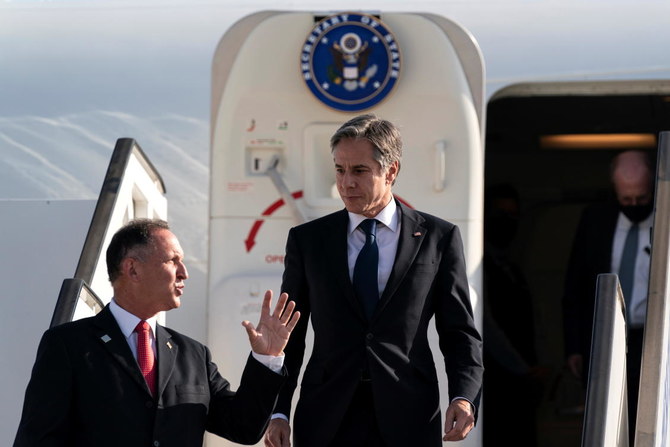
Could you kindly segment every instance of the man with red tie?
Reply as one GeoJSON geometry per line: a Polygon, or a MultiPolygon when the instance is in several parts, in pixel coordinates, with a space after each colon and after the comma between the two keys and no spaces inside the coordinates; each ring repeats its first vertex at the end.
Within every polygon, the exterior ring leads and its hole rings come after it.
{"type": "Polygon", "coordinates": [[[227,380],[221,377],[206,346],[156,322],[158,313],[179,307],[188,273],[183,261],[184,254],[178,240],[164,221],[140,219],[130,222],[115,234],[107,251],[107,268],[114,291],[113,300],[97,316],[61,325],[46,331],[42,339],[26,394],[22,416],[14,446],[122,447],[201,447],[205,430],[239,443],[253,444],[262,437],[286,374],[283,367],[283,350],[299,316],[285,293],[281,295],[272,315],[270,311],[272,292],[267,290],[263,301],[261,318],[257,328],[248,321],[243,322],[249,337],[252,350],[237,391],[232,391],[227,380]]]}

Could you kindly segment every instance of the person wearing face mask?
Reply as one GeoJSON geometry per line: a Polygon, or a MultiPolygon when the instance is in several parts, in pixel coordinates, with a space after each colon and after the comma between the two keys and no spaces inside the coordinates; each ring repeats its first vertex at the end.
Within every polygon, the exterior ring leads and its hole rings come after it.
{"type": "Polygon", "coordinates": [[[610,170],[611,181],[616,201],[589,206],[584,211],[578,226],[566,275],[563,304],[565,345],[567,368],[586,385],[588,372],[595,299],[597,275],[603,273],[615,273],[619,275],[626,306],[626,312],[628,349],[627,358],[629,422],[629,433],[634,434],[634,427],[639,385],[643,330],[645,320],[650,258],[650,240],[654,200],[654,172],[649,153],[631,150],[620,153],[613,159],[610,170]],[[624,264],[629,264],[634,267],[629,274],[624,264]],[[632,258],[624,253],[631,252],[632,258]]]}

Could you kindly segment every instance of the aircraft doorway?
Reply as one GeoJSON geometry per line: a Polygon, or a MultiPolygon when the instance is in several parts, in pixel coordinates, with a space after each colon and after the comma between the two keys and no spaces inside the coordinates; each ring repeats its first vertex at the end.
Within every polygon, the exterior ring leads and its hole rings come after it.
{"type": "MultiPolygon", "coordinates": [[[[612,198],[608,172],[611,158],[622,149],[635,148],[652,151],[654,161],[658,132],[670,129],[670,82],[593,82],[514,85],[493,95],[487,107],[485,174],[485,203],[490,204],[495,193],[504,195],[511,191],[518,193],[518,226],[506,251],[525,282],[531,309],[526,309],[517,292],[512,298],[491,293],[486,283],[496,277],[485,265],[484,280],[488,313],[500,330],[513,332],[512,336],[525,341],[519,349],[534,349],[535,380],[523,381],[515,388],[516,382],[505,383],[518,397],[536,393],[535,422],[535,439],[513,445],[562,446],[580,446],[583,415],[580,410],[582,396],[581,385],[564,367],[562,308],[563,283],[575,231],[583,208],[591,203],[612,198]],[[592,140],[572,142],[548,136],[589,135],[592,140]],[[610,143],[604,143],[603,136],[613,134],[610,143]]],[[[488,390],[485,380],[484,447],[498,444],[486,436],[486,427],[496,424],[499,406],[493,401],[501,395],[488,390]]],[[[495,250],[488,242],[484,247],[485,259],[490,259],[495,250]]],[[[526,424],[513,414],[520,427],[524,431],[526,424]]],[[[492,373],[498,370],[489,363],[486,370],[492,373]]],[[[492,379],[489,389],[496,386],[492,379]]]]}

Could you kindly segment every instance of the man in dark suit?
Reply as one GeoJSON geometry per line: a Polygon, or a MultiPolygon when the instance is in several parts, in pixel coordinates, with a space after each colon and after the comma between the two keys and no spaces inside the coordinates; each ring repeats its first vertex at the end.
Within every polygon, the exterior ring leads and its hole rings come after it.
{"type": "Polygon", "coordinates": [[[639,384],[644,323],[645,319],[650,257],[650,235],[652,222],[654,170],[648,154],[641,151],[626,151],[619,154],[613,159],[610,171],[616,201],[591,205],[584,210],[576,232],[567,272],[563,301],[565,348],[568,369],[586,385],[591,347],[597,275],[603,273],[618,273],[626,304],[627,335],[628,347],[627,359],[629,418],[629,433],[633,434],[639,384]],[[628,279],[626,273],[622,270],[626,241],[631,230],[634,231],[635,245],[632,277],[628,279]]]}
{"type": "Polygon", "coordinates": [[[284,447],[289,445],[291,400],[302,364],[309,314],[314,332],[313,352],[303,376],[300,396],[294,418],[294,443],[296,447],[355,446],[424,447],[441,445],[442,438],[452,441],[464,439],[474,425],[482,378],[481,338],[474,324],[461,238],[457,227],[433,216],[409,208],[394,199],[391,189],[400,168],[402,145],[399,132],[394,125],[373,115],[362,115],[344,124],[331,139],[338,190],[346,209],[294,228],[288,234],[282,291],[289,293],[303,316],[285,350],[289,379],[279,398],[277,410],[266,435],[266,446],[284,447]],[[437,375],[427,336],[428,323],[434,317],[440,339],[440,347],[445,359],[451,402],[446,411],[444,433],[442,426],[437,375]],[[373,285],[367,291],[363,283],[371,279],[373,285]]]}
{"type": "Polygon", "coordinates": [[[249,337],[252,349],[237,393],[231,390],[227,381],[220,376],[207,348],[196,341],[156,323],[158,313],[179,307],[185,281],[188,277],[180,244],[164,221],[141,219],[129,223],[115,234],[107,251],[108,272],[114,291],[113,300],[98,315],[52,328],[44,334],[26,393],[22,416],[14,447],[54,446],[73,447],[143,447],[150,446],[201,447],[205,430],[239,443],[253,444],[262,437],[275,404],[278,392],[286,378],[283,369],[283,349],[299,317],[284,293],[280,298],[274,311],[270,316],[271,291],[267,292],[263,301],[261,318],[257,328],[247,321],[243,322],[249,337]]]}

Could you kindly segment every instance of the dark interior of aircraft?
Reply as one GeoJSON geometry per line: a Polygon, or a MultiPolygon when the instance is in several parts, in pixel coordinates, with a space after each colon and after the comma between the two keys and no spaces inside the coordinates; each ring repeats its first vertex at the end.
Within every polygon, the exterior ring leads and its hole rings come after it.
{"type": "MultiPolygon", "coordinates": [[[[623,95],[599,94],[579,94],[494,97],[488,104],[486,131],[485,180],[487,191],[494,185],[508,184],[518,192],[520,203],[518,229],[510,247],[511,257],[519,266],[527,282],[532,304],[532,323],[537,361],[543,368],[541,401],[536,412],[537,446],[580,446],[583,413],[579,410],[583,402],[581,384],[564,369],[562,306],[563,283],[574,234],[581,212],[586,205],[595,201],[613,199],[609,178],[609,164],[615,154],[628,148],[648,150],[655,161],[658,132],[670,131],[670,96],[667,92],[623,95]],[[573,135],[580,136],[589,135],[589,139],[553,142],[547,136],[573,135]]],[[[485,441],[484,446],[495,445],[485,441]]],[[[519,315],[512,310],[510,316],[519,315]]]]}

